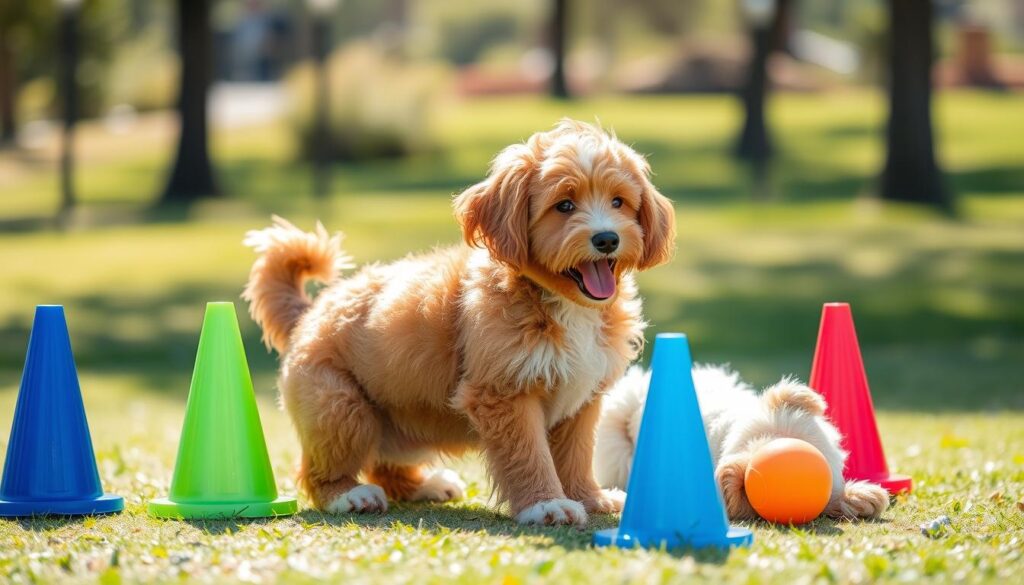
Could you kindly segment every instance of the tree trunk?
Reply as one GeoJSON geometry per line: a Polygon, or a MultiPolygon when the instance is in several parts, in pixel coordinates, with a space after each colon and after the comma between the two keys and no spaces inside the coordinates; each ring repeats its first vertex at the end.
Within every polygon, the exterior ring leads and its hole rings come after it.
{"type": "Polygon", "coordinates": [[[751,30],[752,54],[746,83],[741,92],[741,97],[745,114],[744,122],[736,148],[736,155],[743,159],[755,161],[764,161],[771,157],[772,147],[765,119],[765,105],[768,88],[767,60],[770,53],[770,31],[765,27],[755,27],[751,30]]]}
{"type": "Polygon", "coordinates": [[[331,38],[330,20],[323,16],[315,16],[312,25],[312,39],[315,68],[314,123],[313,182],[313,192],[316,197],[325,198],[330,190],[330,168],[332,156],[332,131],[330,115],[330,76],[329,57],[331,38]]]}
{"type": "Polygon", "coordinates": [[[569,19],[568,10],[568,0],[553,0],[553,8],[550,35],[551,50],[553,61],[553,69],[550,89],[552,97],[560,99],[566,99],[570,97],[566,76],[566,56],[567,48],[566,44],[569,19]]]}
{"type": "Polygon", "coordinates": [[[217,191],[208,149],[207,97],[212,67],[212,37],[210,25],[210,0],[178,0],[178,35],[181,69],[179,103],[180,130],[177,154],[169,180],[161,199],[162,203],[187,203],[205,196],[215,195],[217,191]]]}
{"type": "Polygon", "coordinates": [[[927,204],[949,211],[952,207],[952,201],[942,182],[941,172],[935,160],[931,119],[931,71],[933,59],[932,18],[932,0],[889,0],[890,30],[888,52],[890,67],[890,109],[887,133],[887,155],[882,177],[881,195],[885,199],[927,204]]]}
{"type": "Polygon", "coordinates": [[[745,113],[745,120],[735,150],[737,157],[762,164],[770,158],[773,151],[772,142],[766,121],[765,112],[766,103],[770,82],[767,69],[769,56],[774,52],[785,48],[788,36],[789,20],[791,0],[776,0],[772,20],[768,23],[750,25],[751,42],[752,48],[747,80],[741,91],[741,98],[745,113]]]}
{"type": "Polygon", "coordinates": [[[17,92],[15,66],[13,55],[7,39],[6,30],[2,39],[0,37],[0,145],[13,144],[16,137],[16,118],[15,113],[17,92]]]}
{"type": "Polygon", "coordinates": [[[60,16],[60,70],[59,87],[63,95],[63,122],[60,166],[61,188],[61,201],[57,216],[58,224],[66,223],[76,202],[74,179],[74,130],[78,115],[78,103],[79,95],[77,79],[77,68],[79,57],[78,28],[79,16],[77,7],[63,7],[60,16]]]}

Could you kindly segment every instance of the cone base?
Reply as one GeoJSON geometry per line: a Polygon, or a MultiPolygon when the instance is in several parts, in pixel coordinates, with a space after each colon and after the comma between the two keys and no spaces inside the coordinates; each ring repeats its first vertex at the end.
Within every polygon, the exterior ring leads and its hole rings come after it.
{"type": "Polygon", "coordinates": [[[669,549],[683,547],[689,547],[699,549],[712,547],[724,549],[743,546],[750,546],[753,541],[753,532],[747,529],[730,526],[726,534],[716,537],[703,536],[685,537],[680,534],[670,535],[637,534],[633,533],[620,532],[620,528],[603,530],[596,532],[593,537],[593,544],[597,546],[616,546],[620,548],[633,548],[638,546],[646,548],[659,547],[663,544],[669,549]]]}
{"type": "Polygon", "coordinates": [[[293,515],[298,511],[297,500],[293,497],[283,496],[268,502],[191,503],[184,503],[174,502],[166,498],[154,499],[148,503],[148,514],[156,518],[181,519],[208,519],[212,520],[238,518],[258,518],[293,515]]]}
{"type": "Polygon", "coordinates": [[[54,515],[58,516],[75,515],[90,515],[116,513],[124,509],[123,497],[110,494],[105,494],[99,497],[79,500],[33,501],[12,501],[0,499],[0,517],[21,517],[54,515]]]}
{"type": "Polygon", "coordinates": [[[861,482],[867,482],[881,486],[892,496],[899,494],[909,494],[913,487],[913,479],[908,475],[901,475],[897,473],[889,473],[885,475],[866,475],[859,477],[850,476],[845,478],[851,482],[858,480],[861,482]]]}
{"type": "Polygon", "coordinates": [[[908,493],[912,491],[912,479],[910,476],[895,474],[890,474],[885,476],[879,477],[849,478],[847,479],[858,479],[867,481],[878,484],[885,489],[892,495],[896,495],[902,493],[908,493]]]}

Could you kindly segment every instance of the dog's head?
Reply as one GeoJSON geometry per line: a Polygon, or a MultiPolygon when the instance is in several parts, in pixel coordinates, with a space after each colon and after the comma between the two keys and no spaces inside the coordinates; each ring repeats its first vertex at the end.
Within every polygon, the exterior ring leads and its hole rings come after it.
{"type": "Polygon", "coordinates": [[[467,244],[486,247],[493,258],[519,271],[545,288],[586,306],[599,306],[612,302],[618,293],[621,276],[629,271],[644,270],[668,261],[674,248],[675,223],[672,205],[650,182],[650,169],[645,159],[612,135],[595,126],[566,119],[550,131],[534,134],[526,143],[509,146],[494,159],[489,177],[455,197],[454,206],[467,244]]]}

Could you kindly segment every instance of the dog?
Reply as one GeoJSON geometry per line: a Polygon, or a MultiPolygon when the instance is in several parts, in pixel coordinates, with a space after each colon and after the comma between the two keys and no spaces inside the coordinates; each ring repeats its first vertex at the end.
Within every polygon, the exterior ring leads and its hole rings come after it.
{"type": "Polygon", "coordinates": [[[464,484],[453,471],[430,468],[441,455],[456,456],[473,447],[483,451],[498,501],[507,503],[512,515],[523,524],[583,525],[590,514],[621,511],[622,493],[602,490],[594,478],[592,459],[602,393],[618,381],[642,348],[644,326],[634,273],[668,262],[674,251],[675,217],[671,202],[653,187],[647,160],[601,127],[565,119],[552,128],[504,149],[494,159],[487,177],[454,197],[453,207],[465,242],[387,264],[370,264],[344,279],[338,275],[352,263],[340,250],[341,235],[330,236],[321,224],[310,234],[277,217],[270,228],[248,232],[244,242],[259,252],[243,294],[268,346],[280,354],[279,391],[303,449],[297,481],[317,509],[339,513],[385,512],[390,500],[446,501],[463,497],[464,484]],[[304,291],[309,279],[326,285],[313,300],[304,291]]]}
{"type": "MultiPolygon", "coordinates": [[[[820,395],[794,378],[785,377],[759,395],[734,372],[723,366],[698,365],[691,370],[718,482],[728,516],[734,520],[750,520],[759,517],[747,498],[744,486],[744,475],[751,458],[757,449],[773,439],[786,437],[804,440],[814,446],[824,455],[832,474],[832,493],[823,513],[831,517],[849,519],[878,518],[887,508],[890,499],[887,491],[878,485],[863,481],[846,481],[842,474],[847,454],[841,447],[841,434],[825,416],[826,403],[820,395]]],[[[625,489],[641,422],[650,376],[638,367],[631,367],[612,389],[604,401],[596,445],[595,470],[598,481],[603,487],[625,489]]]]}

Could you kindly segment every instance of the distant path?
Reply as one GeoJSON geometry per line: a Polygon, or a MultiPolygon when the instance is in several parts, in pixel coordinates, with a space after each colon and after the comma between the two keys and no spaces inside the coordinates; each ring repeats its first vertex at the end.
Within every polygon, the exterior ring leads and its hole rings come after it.
{"type": "MultiPolygon", "coordinates": [[[[170,149],[177,134],[177,115],[174,109],[137,113],[130,109],[114,108],[103,117],[83,120],[78,125],[76,144],[76,155],[80,163],[91,164],[119,158],[142,143],[162,145],[170,149]]],[[[283,116],[287,110],[287,95],[282,84],[218,83],[211,89],[208,105],[211,125],[214,131],[222,129],[234,129],[271,123],[283,116]]],[[[37,167],[54,165],[59,155],[60,120],[48,119],[30,122],[20,129],[18,140],[21,148],[0,151],[0,180],[9,181],[37,167]]]]}
{"type": "Polygon", "coordinates": [[[211,121],[214,127],[233,128],[259,124],[276,119],[283,115],[287,106],[287,95],[281,83],[218,83],[211,89],[209,101],[211,121]]]}

